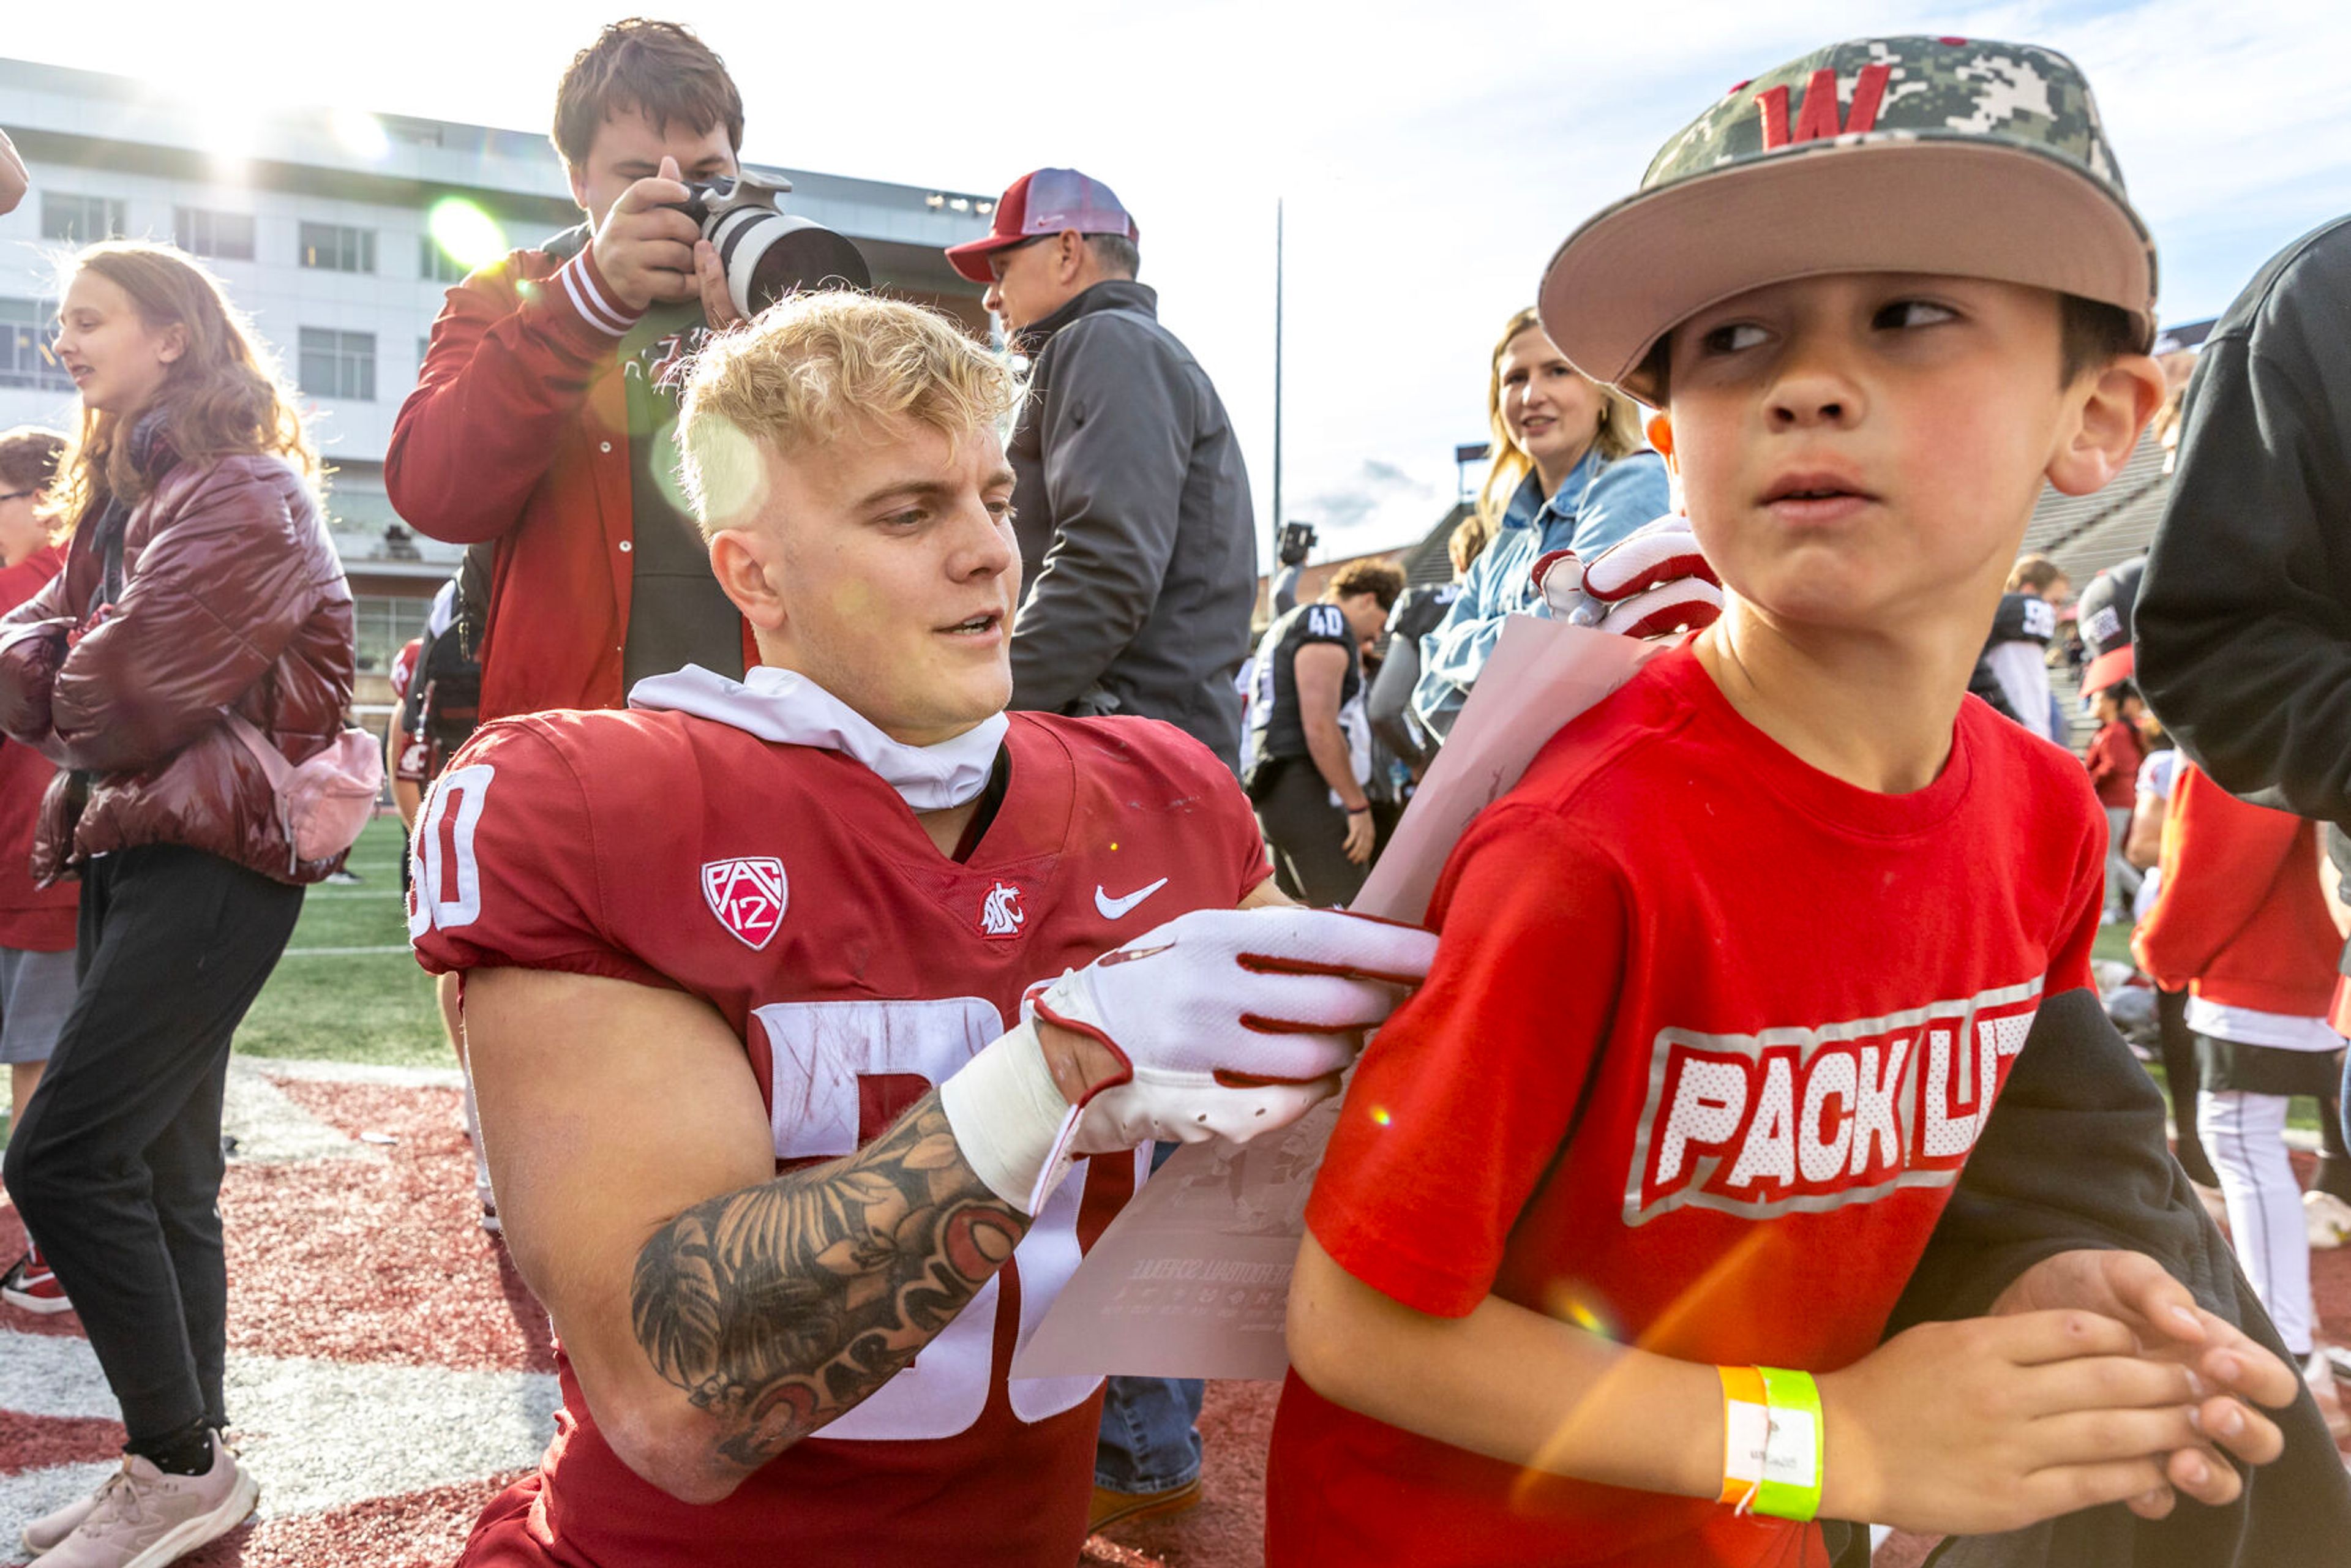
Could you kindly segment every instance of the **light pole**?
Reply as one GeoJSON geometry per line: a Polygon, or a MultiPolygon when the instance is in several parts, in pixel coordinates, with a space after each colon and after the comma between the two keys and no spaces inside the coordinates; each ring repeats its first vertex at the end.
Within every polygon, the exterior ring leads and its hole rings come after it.
{"type": "Polygon", "coordinates": [[[1274,335],[1273,446],[1272,498],[1272,531],[1278,558],[1282,531],[1283,512],[1282,508],[1283,298],[1283,200],[1277,198],[1276,287],[1274,335]]]}

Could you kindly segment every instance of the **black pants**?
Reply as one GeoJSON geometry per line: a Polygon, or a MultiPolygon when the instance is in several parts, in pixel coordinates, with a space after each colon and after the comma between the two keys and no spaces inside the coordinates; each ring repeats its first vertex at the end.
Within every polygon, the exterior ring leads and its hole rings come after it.
{"type": "Polygon", "coordinates": [[[1259,773],[1252,804],[1270,850],[1278,886],[1288,895],[1315,908],[1346,904],[1360,891],[1369,868],[1348,862],[1343,850],[1348,828],[1347,812],[1330,802],[1331,789],[1311,758],[1291,758],[1270,763],[1259,773]]]}
{"type": "Polygon", "coordinates": [[[117,1399],[133,1449],[179,1433],[199,1419],[223,1426],[226,1280],[217,1197],[225,1165],[220,1139],[224,1088],[232,1036],[291,937],[303,893],[201,851],[157,844],[98,858],[84,869],[77,952],[78,992],[38,1092],[23,1109],[4,1158],[5,1186],[75,1307],[117,1399]]]}

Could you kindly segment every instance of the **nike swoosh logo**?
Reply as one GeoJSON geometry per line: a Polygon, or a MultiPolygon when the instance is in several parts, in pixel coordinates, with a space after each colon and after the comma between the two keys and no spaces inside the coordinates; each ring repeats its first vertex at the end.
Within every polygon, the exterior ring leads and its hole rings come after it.
{"type": "Polygon", "coordinates": [[[1094,898],[1098,911],[1106,920],[1115,920],[1123,916],[1167,884],[1169,878],[1163,878],[1124,897],[1112,898],[1099,883],[1096,889],[1094,898]]]}

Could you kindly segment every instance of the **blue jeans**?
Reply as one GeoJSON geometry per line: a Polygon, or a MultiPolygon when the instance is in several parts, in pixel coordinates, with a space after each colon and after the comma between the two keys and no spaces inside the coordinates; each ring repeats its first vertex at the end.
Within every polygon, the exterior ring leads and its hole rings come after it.
{"type": "Polygon", "coordinates": [[[1097,1448],[1095,1485],[1131,1496],[1163,1491],[1187,1485],[1199,1477],[1203,1443],[1196,1426],[1206,1385],[1198,1379],[1116,1376],[1107,1379],[1097,1448]]]}
{"type": "MultiPolygon", "coordinates": [[[[1095,1485],[1129,1495],[1142,1495],[1186,1486],[1197,1479],[1201,1469],[1202,1441],[1196,1426],[1206,1387],[1201,1380],[1113,1375],[1107,1379],[1097,1447],[1095,1485]]],[[[1152,1168],[1155,1171],[1178,1145],[1163,1142],[1155,1147],[1152,1168]]]]}

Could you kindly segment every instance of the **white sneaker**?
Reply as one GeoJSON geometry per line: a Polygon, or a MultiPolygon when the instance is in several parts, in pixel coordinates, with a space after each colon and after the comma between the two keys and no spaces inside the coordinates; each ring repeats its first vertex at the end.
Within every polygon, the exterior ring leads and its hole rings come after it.
{"type": "Polygon", "coordinates": [[[2332,1249],[2351,1240],[2351,1206],[2330,1192],[2313,1190],[2304,1194],[2308,1244],[2314,1249],[2332,1249]]]}
{"type": "Polygon", "coordinates": [[[2339,1444],[2351,1436],[2351,1413],[2346,1412],[2329,1359],[2323,1350],[2314,1353],[2302,1368],[2305,1383],[2317,1404],[2331,1437],[2339,1444]]]}
{"type": "Polygon", "coordinates": [[[88,1516],[42,1558],[46,1568],[160,1568],[235,1529],[253,1510],[257,1500],[257,1483],[214,1433],[211,1470],[200,1477],[168,1476],[141,1456],[126,1455],[121,1469],[100,1488],[88,1516]]]}

